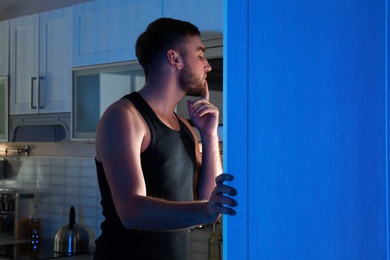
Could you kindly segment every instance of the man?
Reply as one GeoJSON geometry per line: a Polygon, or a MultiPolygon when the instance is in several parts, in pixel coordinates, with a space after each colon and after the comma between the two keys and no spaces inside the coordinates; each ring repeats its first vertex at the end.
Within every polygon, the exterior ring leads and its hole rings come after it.
{"type": "Polygon", "coordinates": [[[236,190],[222,182],[232,180],[233,176],[222,173],[217,130],[219,110],[208,101],[209,96],[206,75],[212,69],[204,55],[206,47],[201,43],[199,29],[190,23],[167,18],[160,18],[149,25],[146,31],[139,36],[136,45],[136,55],[145,73],[145,86],[139,91],[128,95],[111,105],[106,111],[99,122],[96,134],[96,161],[99,185],[102,198],[101,202],[105,219],[101,225],[102,233],[96,242],[96,251],[94,259],[158,259],[181,260],[189,258],[189,228],[199,225],[215,223],[221,214],[235,215],[236,202],[231,196],[236,196],[236,190]],[[200,131],[202,143],[202,156],[199,149],[197,138],[189,123],[174,112],[175,106],[186,95],[199,96],[197,100],[188,102],[188,108],[191,120],[200,131]]]}

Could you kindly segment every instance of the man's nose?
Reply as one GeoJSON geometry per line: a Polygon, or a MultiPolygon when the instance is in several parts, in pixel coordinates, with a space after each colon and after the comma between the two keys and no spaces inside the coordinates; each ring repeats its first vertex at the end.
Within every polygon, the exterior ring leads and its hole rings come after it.
{"type": "Polygon", "coordinates": [[[207,58],[206,60],[206,64],[207,62],[205,69],[206,67],[206,72],[210,72],[212,69],[211,65],[209,64],[207,58]]]}

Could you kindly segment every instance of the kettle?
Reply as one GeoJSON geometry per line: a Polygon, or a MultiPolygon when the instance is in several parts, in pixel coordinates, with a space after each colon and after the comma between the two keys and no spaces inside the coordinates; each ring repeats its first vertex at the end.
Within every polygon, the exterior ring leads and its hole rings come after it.
{"type": "Polygon", "coordinates": [[[75,210],[73,206],[70,209],[69,220],[69,224],[63,226],[56,232],[54,240],[54,252],[59,253],[66,253],[69,255],[89,252],[89,236],[86,230],[81,226],[75,223],[75,210]]]}

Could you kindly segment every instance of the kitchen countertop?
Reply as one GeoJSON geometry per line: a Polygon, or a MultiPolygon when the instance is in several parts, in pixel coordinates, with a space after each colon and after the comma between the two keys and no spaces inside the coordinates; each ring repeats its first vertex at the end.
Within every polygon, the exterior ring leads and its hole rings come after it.
{"type": "MultiPolygon", "coordinates": [[[[0,243],[1,253],[0,260],[6,258],[2,258],[3,254],[7,256],[10,253],[4,253],[9,251],[3,248],[6,247],[8,250],[10,245],[13,250],[18,250],[18,257],[15,259],[30,259],[25,257],[26,243],[32,243],[28,240],[24,239],[16,239],[12,234],[2,233],[0,231],[0,243]],[[13,249],[17,247],[19,249],[13,249]]],[[[40,244],[41,249],[39,253],[39,260],[42,256],[43,259],[67,260],[92,260],[93,255],[94,247],[91,247],[91,253],[76,255],[72,256],[54,257],[54,252],[50,255],[46,249],[54,247],[51,245],[54,241],[47,240],[43,240],[43,244],[40,244]]],[[[8,257],[5,259],[9,259],[8,257]]]]}
{"type": "Polygon", "coordinates": [[[3,233],[0,232],[0,245],[16,244],[28,242],[30,240],[24,239],[16,239],[13,234],[3,233]]]}
{"type": "Polygon", "coordinates": [[[92,260],[93,256],[93,253],[91,253],[87,254],[79,255],[75,256],[71,256],[55,258],[51,258],[49,259],[58,260],[67,260],[65,259],[72,260],[92,260]]]}

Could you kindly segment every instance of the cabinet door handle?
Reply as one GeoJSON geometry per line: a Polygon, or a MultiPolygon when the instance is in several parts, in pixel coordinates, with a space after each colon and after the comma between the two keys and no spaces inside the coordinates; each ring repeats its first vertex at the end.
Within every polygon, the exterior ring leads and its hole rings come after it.
{"type": "Polygon", "coordinates": [[[38,107],[41,109],[45,107],[45,104],[41,104],[41,98],[42,100],[41,93],[42,93],[41,88],[43,84],[42,85],[40,81],[45,79],[43,78],[45,77],[39,77],[38,83],[39,81],[38,88],[38,107]]]}
{"type": "Polygon", "coordinates": [[[37,79],[36,77],[31,77],[31,88],[30,103],[30,108],[33,109],[37,109],[37,106],[32,105],[34,104],[34,80],[38,80],[37,79]]]}

